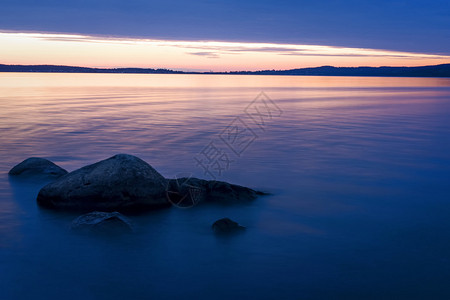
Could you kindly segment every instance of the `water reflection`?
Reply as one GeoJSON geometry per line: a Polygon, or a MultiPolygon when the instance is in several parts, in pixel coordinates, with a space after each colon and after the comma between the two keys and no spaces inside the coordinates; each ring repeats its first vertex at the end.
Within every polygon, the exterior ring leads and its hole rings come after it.
{"type": "Polygon", "coordinates": [[[325,298],[336,293],[359,300],[377,282],[380,297],[398,295],[398,286],[409,286],[411,298],[425,298],[427,289],[449,292],[443,279],[449,276],[450,246],[445,237],[450,227],[447,183],[450,176],[450,79],[395,78],[232,76],[85,74],[0,74],[0,170],[5,174],[15,164],[30,156],[43,156],[70,170],[122,152],[142,157],[168,178],[185,171],[199,177],[206,177],[202,169],[197,168],[193,158],[237,116],[242,116],[258,134],[258,138],[230,167],[220,179],[256,188],[272,191],[274,196],[262,198],[248,205],[232,207],[201,206],[187,210],[167,210],[132,217],[137,226],[135,234],[117,239],[94,239],[71,234],[67,227],[76,215],[40,210],[34,201],[42,182],[10,182],[6,176],[0,177],[0,223],[1,245],[0,259],[5,270],[0,279],[9,286],[5,291],[8,299],[23,298],[25,289],[40,298],[65,296],[77,281],[77,292],[68,298],[136,297],[145,296],[158,298],[195,296],[227,298],[236,295],[261,298],[325,298]],[[244,109],[263,89],[283,111],[282,117],[273,120],[263,131],[245,117],[244,109]],[[210,226],[216,219],[230,217],[249,228],[244,235],[225,240],[214,238],[210,226]],[[421,283],[420,273],[429,274],[431,282],[421,283]]]}

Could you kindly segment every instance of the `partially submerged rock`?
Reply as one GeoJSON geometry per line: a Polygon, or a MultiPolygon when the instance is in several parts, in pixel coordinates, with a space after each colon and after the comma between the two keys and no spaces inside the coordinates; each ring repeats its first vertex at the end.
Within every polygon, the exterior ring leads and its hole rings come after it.
{"type": "Polygon", "coordinates": [[[170,203],[175,206],[182,208],[188,208],[206,200],[207,191],[206,191],[204,183],[207,181],[201,179],[186,177],[171,179],[168,180],[167,193],[167,197],[170,203]]]}
{"type": "Polygon", "coordinates": [[[118,212],[92,212],[87,214],[82,215],[73,220],[71,227],[74,230],[85,232],[104,233],[125,233],[132,232],[133,228],[131,222],[124,216],[118,212]]]}
{"type": "Polygon", "coordinates": [[[260,195],[264,195],[266,194],[243,186],[232,184],[226,182],[210,180],[211,181],[190,177],[192,178],[184,178],[168,179],[168,197],[170,202],[175,205],[184,207],[191,206],[201,202],[213,202],[223,204],[227,204],[244,203],[255,199],[260,195]]]}
{"type": "Polygon", "coordinates": [[[242,186],[220,181],[208,181],[208,200],[223,203],[232,203],[245,201],[249,201],[253,200],[262,195],[267,195],[264,192],[258,191],[242,186]]]}
{"type": "Polygon", "coordinates": [[[212,226],[213,231],[218,234],[227,234],[240,232],[246,229],[245,228],[245,227],[240,225],[236,222],[228,218],[223,218],[214,222],[212,226]]]}
{"type": "Polygon", "coordinates": [[[43,187],[38,194],[37,201],[43,207],[77,210],[124,211],[126,210],[148,209],[170,205],[166,196],[167,180],[147,163],[135,156],[124,154],[120,154],[74,171],[43,187]]]}
{"type": "Polygon", "coordinates": [[[255,199],[260,195],[265,195],[265,193],[241,186],[219,181],[211,181],[188,177],[173,179],[166,179],[148,164],[135,156],[124,154],[119,154],[105,160],[89,165],[67,174],[44,186],[39,192],[37,199],[38,204],[44,207],[70,210],[91,211],[95,210],[102,211],[124,211],[150,209],[173,205],[180,207],[191,207],[201,202],[207,202],[225,204],[245,203],[255,199]]]}
{"type": "Polygon", "coordinates": [[[66,170],[58,166],[49,160],[42,158],[36,157],[32,157],[23,161],[11,169],[8,174],[12,176],[28,177],[33,176],[44,176],[54,178],[58,178],[68,173],[66,170]]]}

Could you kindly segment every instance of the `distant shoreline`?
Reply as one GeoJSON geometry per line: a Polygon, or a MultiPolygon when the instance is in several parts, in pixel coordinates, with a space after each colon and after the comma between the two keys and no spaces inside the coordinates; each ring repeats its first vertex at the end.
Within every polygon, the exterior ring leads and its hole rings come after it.
{"type": "Polygon", "coordinates": [[[52,65],[8,65],[0,64],[0,72],[7,73],[19,72],[28,73],[74,73],[107,74],[196,74],[219,75],[273,75],[296,76],[348,76],[371,77],[430,77],[445,78],[450,77],[450,64],[445,64],[414,67],[338,67],[326,66],[311,68],[304,68],[285,70],[238,71],[222,72],[200,72],[178,71],[167,69],[137,68],[96,68],[52,65]]]}

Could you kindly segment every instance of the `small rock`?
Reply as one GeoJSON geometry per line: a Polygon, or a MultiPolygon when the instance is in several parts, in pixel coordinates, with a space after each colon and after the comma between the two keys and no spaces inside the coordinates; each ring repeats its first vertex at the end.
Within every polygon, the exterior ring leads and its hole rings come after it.
{"type": "Polygon", "coordinates": [[[25,160],[14,167],[10,170],[8,174],[12,176],[20,176],[24,177],[42,175],[54,178],[58,178],[68,173],[66,170],[58,166],[52,162],[46,159],[37,157],[32,157],[25,160]]]}
{"type": "Polygon", "coordinates": [[[215,233],[221,234],[225,234],[239,232],[245,230],[245,227],[240,225],[236,222],[228,218],[222,218],[213,223],[212,228],[215,233]]]}
{"type": "Polygon", "coordinates": [[[97,212],[93,212],[79,216],[72,223],[71,228],[78,231],[100,233],[125,233],[132,232],[133,228],[130,221],[124,216],[118,212],[99,212],[95,211],[97,212]]]}

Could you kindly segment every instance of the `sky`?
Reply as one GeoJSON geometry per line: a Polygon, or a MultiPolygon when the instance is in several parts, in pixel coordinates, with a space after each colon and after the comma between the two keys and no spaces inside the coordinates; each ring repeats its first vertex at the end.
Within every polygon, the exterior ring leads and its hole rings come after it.
{"type": "Polygon", "coordinates": [[[224,71],[230,70],[284,69],[328,65],[343,66],[420,65],[450,63],[450,1],[399,1],[395,0],[365,1],[293,1],[289,0],[229,1],[134,0],[79,0],[65,1],[43,0],[2,0],[0,14],[0,63],[27,64],[58,64],[97,67],[150,67],[179,69],[224,71]]]}

